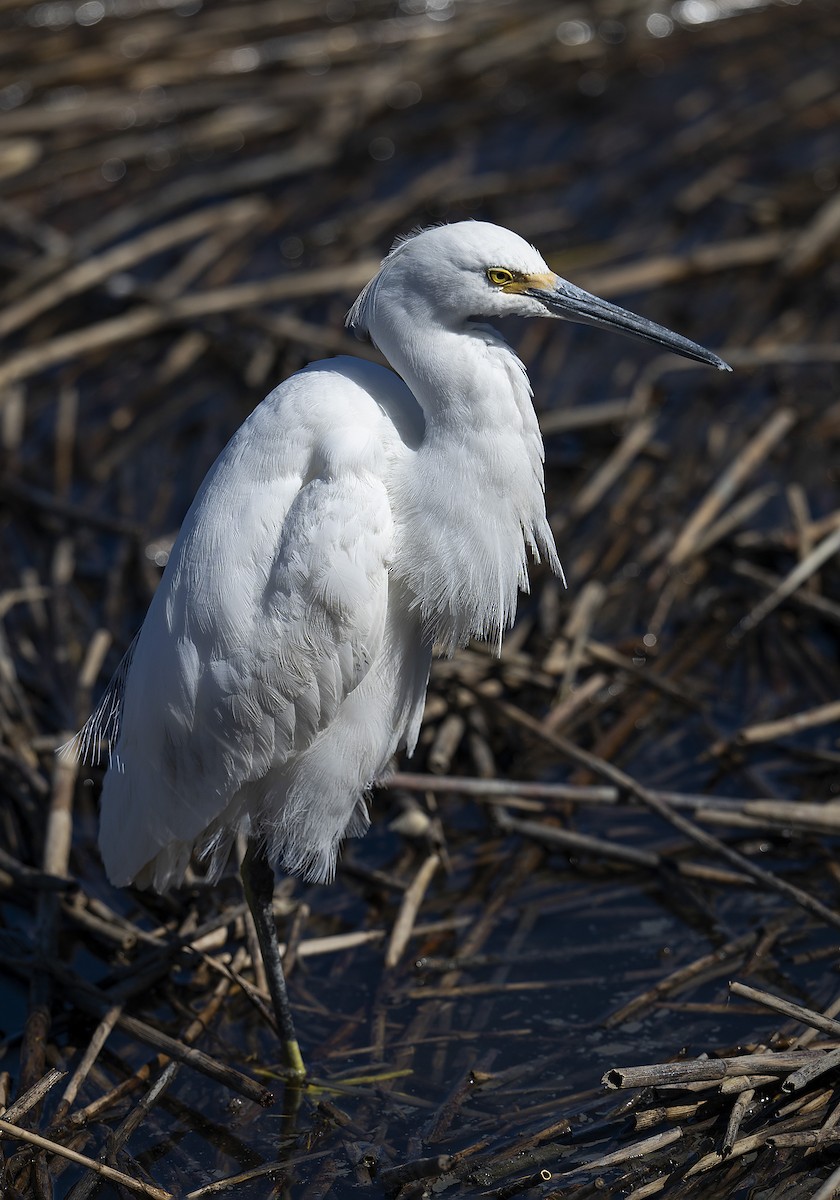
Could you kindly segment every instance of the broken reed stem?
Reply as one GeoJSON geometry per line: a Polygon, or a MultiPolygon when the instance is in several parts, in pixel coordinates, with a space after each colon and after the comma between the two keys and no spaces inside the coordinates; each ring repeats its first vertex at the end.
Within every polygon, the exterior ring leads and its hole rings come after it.
{"type": "MultiPolygon", "coordinates": [[[[793,605],[817,614],[835,625],[840,624],[840,604],[820,594],[801,587],[786,597],[793,605]]],[[[758,583],[763,588],[772,590],[780,587],[784,581],[782,577],[743,559],[738,559],[731,564],[731,570],[733,575],[758,583]]],[[[730,644],[736,645],[739,639],[736,637],[730,644]]]]}
{"type": "Polygon", "coordinates": [[[537,821],[525,820],[512,817],[502,808],[495,813],[495,821],[503,832],[512,833],[531,838],[549,847],[557,847],[575,852],[581,852],[647,869],[673,868],[678,874],[688,878],[696,878],[729,886],[753,883],[747,875],[680,860],[668,864],[661,854],[537,821]]]}
{"type": "MultiPolygon", "coordinates": [[[[804,1048],[814,1042],[818,1036],[818,1031],[814,1028],[809,1026],[803,1033],[793,1039],[789,1048],[804,1048]]],[[[840,1015],[840,995],[838,995],[825,1009],[820,1015],[832,1019],[840,1015]]]]}
{"type": "Polygon", "coordinates": [[[681,1121],[695,1116],[704,1104],[708,1103],[705,1097],[694,1101],[642,1110],[633,1114],[634,1127],[637,1133],[666,1121],[681,1121]]]}
{"type": "Polygon", "coordinates": [[[643,804],[705,849],[722,858],[735,868],[771,890],[776,891],[835,928],[840,928],[840,914],[829,908],[816,898],[758,866],[672,809],[669,805],[616,767],[595,755],[582,749],[563,736],[549,733],[538,721],[511,703],[499,700],[494,703],[500,712],[558,750],[571,760],[613,783],[638,798],[643,804]]]}
{"type": "MultiPolygon", "coordinates": [[[[52,1020],[52,981],[46,964],[58,955],[60,903],[60,893],[51,889],[40,891],[37,896],[36,940],[39,956],[31,976],[29,1010],[25,1024],[21,1058],[21,1087],[29,1090],[44,1073],[46,1047],[52,1020]]],[[[77,764],[56,758],[53,763],[53,776],[49,810],[47,815],[42,866],[44,876],[67,877],[72,837],[72,813],[77,764]]]]}
{"type": "Polygon", "coordinates": [[[189,1192],[184,1196],[182,1200],[204,1200],[208,1197],[220,1195],[226,1192],[234,1192],[235,1196],[242,1186],[259,1179],[270,1177],[275,1186],[282,1180],[289,1168],[286,1164],[279,1162],[262,1165],[247,1171],[202,1186],[189,1192]]]}
{"type": "Polygon", "coordinates": [[[782,1091],[791,1093],[800,1091],[822,1075],[837,1068],[840,1064],[840,1048],[835,1048],[822,1054],[793,1071],[782,1083],[782,1091]]]}
{"type": "Polygon", "coordinates": [[[755,1095],[755,1089],[750,1087],[745,1089],[738,1094],[731,1110],[722,1144],[722,1152],[724,1156],[730,1153],[736,1141],[742,1123],[749,1110],[755,1095]]]}
{"type": "Polygon", "coordinates": [[[840,1166],[838,1166],[811,1197],[811,1200],[834,1200],[840,1190],[840,1166]]]}
{"type": "MultiPolygon", "coordinates": [[[[117,1129],[111,1133],[108,1143],[110,1157],[114,1157],[159,1100],[176,1076],[182,1063],[168,1060],[163,1066],[162,1072],[138,1103],[128,1114],[117,1129]]],[[[229,976],[224,976],[217,982],[209,1001],[190,1023],[183,1035],[184,1044],[191,1043],[204,1033],[221,1005],[230,988],[232,980],[229,976]]],[[[103,1020],[97,1031],[101,1038],[100,1044],[95,1047],[93,1040],[84,1059],[91,1063],[108,1033],[103,1020]]],[[[247,950],[240,948],[231,965],[232,974],[241,969],[247,956],[247,950]]],[[[60,1108],[52,1125],[56,1126],[67,1112],[66,1095],[63,1101],[64,1109],[60,1108]]],[[[121,1011],[117,1008],[110,1010],[111,1025],[116,1023],[121,1011]]],[[[78,1186],[81,1194],[86,1183],[83,1179],[78,1186]]]]}
{"type": "MultiPolygon", "coordinates": [[[[551,800],[563,802],[610,806],[625,804],[631,799],[622,787],[598,785],[581,785],[500,779],[489,779],[452,775],[442,776],[397,771],[375,785],[379,789],[400,789],[437,794],[457,793],[491,801],[498,798],[504,801],[515,797],[551,800]]],[[[651,790],[650,794],[675,807],[694,811],[698,809],[719,807],[723,811],[741,812],[747,804],[761,803],[761,799],[721,797],[656,790],[651,790]]],[[[554,733],[548,727],[545,732],[554,733]]]]}
{"type": "Polygon", "coordinates": [[[791,429],[797,418],[795,410],[782,407],[762,427],[721,474],[686,524],[667,556],[666,561],[669,567],[674,568],[682,565],[691,557],[700,536],[732,498],[741,485],[791,429]]]}
{"type": "Polygon", "coordinates": [[[503,808],[495,813],[496,823],[503,832],[529,837],[545,845],[592,854],[628,864],[654,870],[662,865],[660,855],[633,847],[535,821],[511,817],[503,808]]]}
{"type": "Polygon", "coordinates": [[[787,717],[744,727],[735,734],[732,740],[739,745],[750,745],[792,735],[800,731],[820,727],[840,720],[840,702],[834,701],[808,710],[795,713],[787,717]]]}
{"type": "Polygon", "coordinates": [[[606,1027],[613,1027],[629,1019],[664,995],[672,993],[694,978],[714,967],[719,967],[722,973],[727,962],[733,958],[741,955],[755,943],[759,935],[757,931],[751,931],[732,940],[678,969],[609,1015],[605,1021],[606,1027]]]}
{"type": "Polygon", "coordinates": [[[613,452],[602,464],[596,473],[576,495],[571,505],[571,517],[579,518],[591,511],[631,463],[645,448],[653,437],[656,427],[656,418],[645,416],[629,427],[618,445],[613,452]]]}
{"type": "Polygon", "coordinates": [[[440,1154],[400,1164],[381,1170],[378,1175],[378,1180],[384,1190],[389,1193],[395,1193],[407,1183],[418,1180],[440,1175],[449,1170],[454,1160],[449,1154],[440,1154]]]}
{"type": "Polygon", "coordinates": [[[578,1173],[599,1170],[656,1152],[680,1140],[683,1136],[683,1130],[681,1126],[676,1127],[623,1147],[598,1159],[574,1168],[564,1175],[573,1175],[578,1173]]]}
{"type": "Polygon", "coordinates": [[[40,1135],[21,1128],[0,1117],[0,1136],[23,1142],[83,1166],[98,1175],[129,1190],[145,1196],[152,1200],[173,1200],[172,1193],[131,1177],[122,1172],[40,1135]]]}
{"type": "MultiPolygon", "coordinates": [[[[117,1025],[131,1036],[172,1058],[187,1065],[262,1106],[271,1106],[274,1102],[273,1093],[239,1071],[222,1063],[194,1047],[168,1035],[139,1019],[123,1013],[117,1017],[117,1025]]],[[[73,1001],[82,1009],[98,1017],[108,1010],[99,997],[74,984],[72,988],[73,1001]]]]}
{"type": "MultiPolygon", "coordinates": [[[[435,776],[403,772],[398,772],[377,787],[434,793],[459,793],[473,797],[479,802],[499,807],[510,807],[539,812],[547,811],[540,801],[610,807],[619,805],[638,806],[638,800],[615,787],[527,782],[518,780],[482,779],[466,776],[435,776]]],[[[649,795],[676,809],[694,813],[697,820],[709,823],[758,828],[792,827],[803,831],[830,832],[840,828],[840,801],[812,803],[764,798],[753,799],[711,796],[647,789],[649,795]]],[[[704,869],[701,865],[678,861],[675,867],[683,873],[697,874],[704,869]]],[[[732,872],[720,878],[722,882],[744,882],[746,878],[742,872],[732,872]]],[[[549,827],[548,840],[555,840],[550,827],[535,823],[531,835],[537,837],[549,827]]],[[[555,733],[552,722],[548,719],[541,724],[546,733],[555,733]]],[[[821,724],[826,710],[820,710],[820,720],[812,722],[821,724]]],[[[642,855],[654,852],[638,851],[642,855]]]]}
{"type": "Polygon", "coordinates": [[[613,1068],[602,1077],[602,1082],[608,1089],[615,1090],[634,1087],[658,1087],[666,1085],[679,1085],[695,1082],[716,1082],[735,1075],[753,1076],[762,1074],[776,1078],[816,1066],[829,1058],[829,1053],[840,1055],[840,1051],[804,1050],[786,1053],[763,1053],[726,1058],[706,1059],[623,1068],[613,1068]]]}
{"type": "Polygon", "coordinates": [[[7,1122],[15,1124],[29,1111],[40,1103],[52,1088],[66,1075],[66,1071],[53,1067],[27,1091],[6,1107],[3,1115],[7,1122]]]}
{"type": "Polygon", "coordinates": [[[724,1079],[720,1085],[720,1095],[739,1095],[742,1091],[750,1089],[754,1091],[768,1084],[778,1084],[778,1076],[774,1075],[744,1075],[724,1079]]]}
{"type": "Polygon", "coordinates": [[[684,1178],[689,1178],[718,1166],[725,1161],[731,1160],[760,1149],[766,1145],[768,1136],[764,1133],[756,1133],[736,1141],[725,1156],[721,1153],[714,1151],[702,1157],[685,1172],[684,1178]]]}
{"type": "Polygon", "coordinates": [[[117,1005],[112,1007],[105,1013],[95,1029],[90,1041],[59,1102],[52,1124],[57,1125],[61,1123],[72,1107],[79,1092],[122,1012],[122,1005],[117,1005]]]}
{"type": "Polygon", "coordinates": [[[9,356],[0,366],[0,391],[29,376],[78,358],[91,352],[145,337],[160,329],[194,319],[258,306],[267,303],[333,294],[337,290],[353,294],[376,272],[379,262],[364,261],[279,276],[270,280],[240,283],[185,296],[161,305],[136,307],[129,312],[54,338],[36,347],[28,347],[9,356]]]}
{"type": "Polygon", "coordinates": [[[815,1029],[835,1037],[840,1037],[840,1022],[810,1009],[767,992],[734,981],[729,984],[731,994],[753,1001],[771,1010],[792,1018],[815,1029]]]}
{"type": "Polygon", "coordinates": [[[768,1135],[766,1139],[768,1145],[775,1148],[812,1147],[823,1145],[827,1146],[840,1139],[840,1131],[836,1130],[825,1131],[821,1129],[797,1131],[788,1133],[772,1134],[768,1135]]]}
{"type": "Polygon", "coordinates": [[[255,222],[266,213],[267,203],[259,197],[250,197],[199,209],[165,224],[159,225],[98,255],[87,258],[37,290],[0,311],[0,338],[5,336],[68,299],[96,286],[114,275],[182,243],[199,238],[218,227],[255,222]]]}
{"type": "Polygon", "coordinates": [[[730,641],[736,641],[752,630],[786,599],[798,590],[803,583],[807,580],[840,550],[840,529],[836,529],[814,548],[812,552],[791,571],[768,596],[751,610],[737,625],[730,636],[730,641]]]}
{"type": "Polygon", "coordinates": [[[440,863],[440,856],[433,852],[423,863],[404,894],[393,928],[385,956],[385,966],[390,969],[396,966],[409,942],[417,915],[429,885],[440,863]]]}

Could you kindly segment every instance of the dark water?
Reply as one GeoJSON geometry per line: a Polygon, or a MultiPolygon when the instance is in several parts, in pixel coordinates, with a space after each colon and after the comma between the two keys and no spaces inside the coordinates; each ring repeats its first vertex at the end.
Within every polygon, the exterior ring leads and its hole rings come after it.
{"type": "MultiPolygon", "coordinates": [[[[279,1174],[236,1183],[229,1195],[348,1196],[382,1189],[377,1170],[429,1155],[463,1153],[477,1164],[474,1179],[443,1174],[434,1192],[477,1195],[536,1169],[520,1153],[565,1116],[572,1134],[557,1141],[544,1194],[594,1195],[588,1176],[559,1183],[559,1173],[638,1136],[599,1084],[608,1068],[736,1049],[769,1040],[780,1020],[728,1000],[726,981],[734,976],[824,1009],[835,996],[836,934],[761,889],[689,882],[671,869],[637,872],[501,834],[482,805],[450,795],[437,801],[448,854],[417,919],[439,929],[414,938],[401,967],[383,970],[383,941],[302,959],[290,983],[300,1038],[313,1074],[330,1085],[265,1111],[185,1068],[128,1141],[131,1154],[159,1185],[180,1192],[277,1161],[279,1174]],[[768,958],[745,967],[743,954],[613,1027],[607,1017],[681,966],[777,919],[785,925],[768,958]],[[511,1157],[508,1173],[479,1166],[511,1157]]],[[[640,6],[557,8],[557,28],[473,71],[467,44],[436,60],[433,71],[403,46],[404,74],[423,94],[410,108],[388,107],[353,125],[330,168],[259,188],[273,208],[230,271],[237,282],[384,251],[394,233],[431,221],[479,217],[510,225],[537,242],[558,272],[584,283],[608,267],[806,227],[836,187],[840,166],[831,86],[837,17],[828,4],[772,5],[713,21],[674,18],[640,6]],[[423,187],[423,176],[449,162],[452,177],[423,187]]],[[[729,647],[725,636],[762,593],[732,569],[739,557],[782,575],[793,566],[789,487],[803,487],[815,519],[838,510],[836,368],[814,361],[745,368],[726,378],[694,371],[662,375],[653,388],[654,434],[642,457],[590,512],[571,517],[573,501],[626,433],[622,420],[546,434],[548,496],[571,589],[560,596],[540,572],[521,611],[529,669],[537,673],[583,585],[596,578],[608,589],[591,635],[687,689],[691,703],[653,694],[616,670],[567,734],[606,757],[614,734],[617,766],[650,787],[716,795],[828,800],[837,794],[836,725],[731,753],[714,748],[742,727],[835,700],[837,625],[794,609],[777,612],[751,639],[729,647]],[[782,404],[796,410],[798,425],[748,480],[769,495],[663,607],[662,556],[714,479],[782,404]]],[[[77,650],[100,624],[113,631],[112,668],[142,617],[157,575],[155,539],[171,537],[210,462],[265,389],[317,351],[284,341],[264,375],[246,369],[265,340],[258,321],[224,314],[195,323],[212,346],[171,384],[157,372],[173,341],[163,333],[27,382],[27,435],[5,469],[32,486],[51,486],[57,385],[78,386],[80,439],[67,500],[139,523],[147,553],[99,530],[74,530],[75,571],[67,618],[77,650]]],[[[778,253],[742,266],[609,290],[620,301],[713,347],[827,343],[836,333],[836,262],[800,275],[784,274],[778,253]]],[[[542,416],[630,397],[650,353],[625,341],[549,324],[511,332],[528,366],[542,416]]],[[[376,869],[407,883],[425,852],[387,829],[398,808],[389,792],[376,795],[373,831],[345,855],[368,875],[341,870],[333,888],[289,886],[294,899],[311,907],[304,938],[392,927],[401,893],[371,878],[376,869]]],[[[201,887],[163,903],[108,888],[95,853],[95,787],[79,788],[72,867],[87,891],[149,931],[193,909],[198,924],[239,894],[232,875],[213,896],[201,887]]],[[[76,660],[57,653],[63,630],[34,628],[30,611],[13,612],[6,633],[43,734],[74,725],[76,660]]],[[[13,895],[1,900],[0,1067],[17,1080],[19,1037],[28,1009],[27,947],[36,937],[32,904],[13,895]]],[[[835,904],[832,844],[789,832],[721,832],[757,861],[835,904]]],[[[124,185],[100,190],[103,215],[215,170],[225,197],[224,168],[286,142],[272,133],[234,153],[219,147],[203,159],[181,150],[152,187],[149,168],[129,163],[124,185]]],[[[240,993],[230,998],[200,1044],[208,1053],[273,1085],[278,1046],[240,993]]],[[[576,831],[689,858],[681,836],[638,810],[551,809],[576,831]]],[[[46,184],[43,164],[11,189],[9,199],[75,237],[95,233],[88,194],[71,182],[46,184]]],[[[489,712],[487,734],[500,776],[566,782],[573,770],[560,755],[489,712]]],[[[209,986],[188,959],[130,1005],[132,1012],[177,1034],[209,986]]],[[[50,579],[57,529],[12,507],[4,513],[2,561],[11,581],[27,566],[50,579]]],[[[66,918],[58,953],[79,975],[104,987],[132,973],[131,961],[66,918]]],[[[180,248],[132,268],[129,298],[112,285],[80,300],[87,322],[119,315],[180,262],[180,248]]],[[[82,1095],[85,1104],[150,1058],[150,1049],[116,1031],[82,1095]]],[[[72,1067],[91,1034],[92,1021],[58,997],[53,1034],[57,1053],[72,1067]]],[[[554,696],[546,684],[511,679],[504,664],[488,666],[513,702],[542,719],[554,696]]],[[[14,790],[3,794],[8,829],[37,859],[38,820],[14,790]]],[[[307,299],[288,312],[339,329],[349,297],[307,299]]],[[[742,1197],[766,1186],[772,1153],[762,1149],[725,1194],[742,1197]]],[[[242,103],[285,85],[290,67],[242,76],[242,103]]],[[[92,1122],[83,1152],[96,1157],[128,1106],[92,1122]]],[[[207,31],[224,8],[178,14],[185,39],[207,31]]],[[[458,710],[458,682],[439,672],[431,691],[458,710]]],[[[466,739],[452,760],[453,773],[478,773],[466,739]]],[[[55,1196],[70,1196],[81,1172],[72,1166],[55,1180],[55,1196]]],[[[803,1165],[782,1154],[774,1161],[779,1187],[803,1165]]],[[[837,597],[837,564],[827,566],[822,591],[837,597]]],[[[413,766],[421,770],[436,726],[431,721],[413,766]]],[[[248,44],[268,36],[249,8],[248,44]]],[[[35,10],[11,10],[17,37],[35,10]]],[[[372,23],[407,16],[372,7],[372,23]]],[[[812,1191],[829,1171],[814,1157],[812,1191]]],[[[96,35],[110,34],[119,18],[109,12],[96,35]]]]}

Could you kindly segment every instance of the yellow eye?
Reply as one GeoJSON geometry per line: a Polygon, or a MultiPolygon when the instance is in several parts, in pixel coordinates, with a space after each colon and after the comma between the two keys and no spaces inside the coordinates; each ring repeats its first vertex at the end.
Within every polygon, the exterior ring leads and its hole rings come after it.
{"type": "Polygon", "coordinates": [[[512,272],[504,268],[489,268],[486,273],[488,279],[492,284],[500,287],[513,281],[514,277],[512,272]]]}

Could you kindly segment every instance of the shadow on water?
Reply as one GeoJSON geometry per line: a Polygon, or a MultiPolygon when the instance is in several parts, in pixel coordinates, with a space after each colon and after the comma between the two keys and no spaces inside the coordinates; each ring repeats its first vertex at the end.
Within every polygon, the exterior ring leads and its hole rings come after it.
{"type": "Polygon", "coordinates": [[[831,1073],[787,1094],[772,1053],[817,1057],[835,1044],[837,922],[773,882],[796,886],[832,911],[836,898],[838,568],[835,553],[765,611],[756,608],[838,528],[836,293],[838,12],[828,3],[775,4],[503,3],[145,4],[7,4],[0,64],[0,239],[2,262],[0,695],[0,1098],[8,1121],[52,1144],[2,1139],[4,1196],[115,1197],[125,1185],[60,1156],[61,1147],[109,1165],[142,1194],[333,1197],[356,1195],[814,1196],[830,1174],[837,1098],[831,1073]],[[109,888],[96,852],[97,773],[62,774],[52,751],[83,717],[140,622],[179,523],[210,462],[260,396],[304,362],[339,352],[369,353],[343,333],[343,313],[393,236],[420,224],[468,217],[496,220],[535,240],[557,272],[725,353],[737,370],[725,379],[594,331],[544,322],[508,331],[529,369],[545,437],[549,507],[570,586],[565,593],[538,568],[500,660],[476,646],[435,667],[415,770],[374,794],[372,832],[347,848],[333,888],[281,881],[276,901],[299,1033],[316,1086],[283,1096],[275,1038],[255,996],[237,877],[161,898],[109,888]],[[432,854],[439,858],[395,966],[385,956],[409,886],[432,854]],[[704,847],[608,774],[617,768],[719,842],[704,847]],[[817,1034],[756,995],[728,992],[731,979],[829,1015],[817,1034]],[[645,1064],[661,1069],[638,1087],[608,1092],[601,1081],[611,1070],[645,1064]],[[672,1081],[662,1064],[703,1062],[710,1077],[672,1081]],[[758,1057],[713,1078],[720,1059],[758,1057]],[[189,1044],[211,1061],[177,1065],[189,1044]],[[102,1044],[85,1058],[99,1020],[102,1044]]]}

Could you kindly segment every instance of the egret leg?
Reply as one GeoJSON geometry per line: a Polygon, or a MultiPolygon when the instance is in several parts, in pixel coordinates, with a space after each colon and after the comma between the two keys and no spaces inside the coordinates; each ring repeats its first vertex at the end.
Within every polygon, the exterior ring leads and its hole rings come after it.
{"type": "Polygon", "coordinates": [[[278,945],[276,927],[273,913],[274,873],[260,840],[254,837],[249,839],[247,849],[242,861],[241,873],[246,899],[253,917],[277,1022],[281,1035],[284,1059],[291,1073],[296,1079],[304,1079],[306,1073],[296,1034],[278,945]]]}

